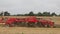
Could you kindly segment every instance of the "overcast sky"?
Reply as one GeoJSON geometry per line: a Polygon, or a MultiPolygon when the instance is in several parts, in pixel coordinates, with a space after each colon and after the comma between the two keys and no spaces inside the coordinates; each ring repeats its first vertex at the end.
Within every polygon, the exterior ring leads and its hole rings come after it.
{"type": "Polygon", "coordinates": [[[20,14],[24,13],[22,14],[29,13],[31,11],[35,12],[33,13],[43,12],[47,11],[48,12],[52,12],[50,13],[54,12],[58,14],[60,14],[60,0],[0,0],[0,12],[3,11],[8,11],[13,14],[20,14]]]}

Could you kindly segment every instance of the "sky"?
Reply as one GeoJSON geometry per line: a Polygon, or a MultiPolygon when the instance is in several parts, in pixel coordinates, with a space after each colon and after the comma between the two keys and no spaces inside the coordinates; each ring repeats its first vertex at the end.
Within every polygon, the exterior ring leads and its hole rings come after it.
{"type": "Polygon", "coordinates": [[[45,11],[50,12],[52,12],[50,13],[54,12],[58,14],[60,14],[60,0],[0,0],[0,12],[5,11],[7,11],[11,13],[12,14],[21,14],[30,13],[28,12],[33,11],[34,13],[43,12],[47,12],[45,11]]]}

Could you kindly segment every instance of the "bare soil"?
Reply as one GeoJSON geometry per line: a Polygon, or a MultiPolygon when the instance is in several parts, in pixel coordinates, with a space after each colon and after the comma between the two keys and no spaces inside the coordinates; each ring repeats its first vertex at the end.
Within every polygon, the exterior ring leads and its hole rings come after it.
{"type": "Polygon", "coordinates": [[[0,27],[0,34],[60,34],[60,28],[33,28],[21,27],[0,27]]]}

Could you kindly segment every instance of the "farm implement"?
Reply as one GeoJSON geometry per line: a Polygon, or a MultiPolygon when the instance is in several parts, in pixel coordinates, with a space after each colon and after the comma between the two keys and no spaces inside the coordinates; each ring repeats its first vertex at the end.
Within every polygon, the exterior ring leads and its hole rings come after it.
{"type": "Polygon", "coordinates": [[[51,20],[42,19],[38,19],[34,16],[28,16],[30,17],[22,18],[7,18],[6,20],[4,19],[0,19],[0,23],[4,23],[3,22],[5,23],[6,26],[11,27],[17,26],[21,26],[24,27],[22,26],[27,27],[52,27],[53,29],[54,25],[54,22],[50,21],[51,20]],[[4,20],[5,20],[6,21],[4,21],[4,20]]]}

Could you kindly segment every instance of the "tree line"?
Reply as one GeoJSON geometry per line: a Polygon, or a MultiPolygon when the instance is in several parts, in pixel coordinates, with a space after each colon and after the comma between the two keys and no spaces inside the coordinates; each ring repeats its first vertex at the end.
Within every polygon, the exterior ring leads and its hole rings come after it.
{"type": "Polygon", "coordinates": [[[0,16],[4,16],[2,15],[7,16],[60,16],[60,15],[57,15],[54,11],[53,13],[47,12],[42,12],[44,13],[39,12],[36,14],[32,11],[27,14],[22,14],[10,15],[12,14],[7,11],[4,12],[0,12],[0,16]]]}

